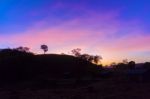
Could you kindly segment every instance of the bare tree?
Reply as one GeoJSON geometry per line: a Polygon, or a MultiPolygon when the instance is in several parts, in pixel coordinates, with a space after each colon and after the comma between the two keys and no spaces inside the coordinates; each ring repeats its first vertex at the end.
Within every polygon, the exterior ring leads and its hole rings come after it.
{"type": "Polygon", "coordinates": [[[48,50],[48,46],[44,44],[42,46],[41,44],[41,48],[44,52],[44,55],[48,50]]]}

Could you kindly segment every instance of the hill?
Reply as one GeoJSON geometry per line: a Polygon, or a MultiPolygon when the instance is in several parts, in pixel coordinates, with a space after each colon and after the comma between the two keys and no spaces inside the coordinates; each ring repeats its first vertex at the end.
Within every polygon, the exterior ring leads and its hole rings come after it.
{"type": "Polygon", "coordinates": [[[0,79],[1,81],[6,83],[6,82],[10,83],[15,82],[26,81],[31,80],[54,79],[62,79],[66,78],[75,79],[79,79],[85,77],[93,77],[98,73],[100,72],[101,68],[100,68],[96,65],[93,64],[89,62],[73,56],[65,55],[51,54],[37,55],[31,54],[33,53],[22,52],[14,50],[7,50],[5,51],[1,51],[0,54],[0,79]]]}

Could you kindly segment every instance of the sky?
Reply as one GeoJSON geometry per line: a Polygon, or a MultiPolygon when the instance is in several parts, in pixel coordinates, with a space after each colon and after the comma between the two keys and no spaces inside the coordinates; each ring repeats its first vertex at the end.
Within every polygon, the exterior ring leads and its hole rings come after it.
{"type": "Polygon", "coordinates": [[[120,62],[124,59],[132,60],[138,63],[150,61],[150,44],[149,46],[150,38],[150,5],[150,0],[0,0],[0,48],[14,48],[20,46],[25,46],[29,47],[32,52],[39,54],[44,52],[40,48],[40,44],[44,44],[48,45],[49,49],[48,53],[64,53],[69,54],[72,49],[78,48],[82,49],[81,53],[87,53],[95,55],[100,55],[103,57],[102,64],[109,64],[113,62],[120,62]]]}

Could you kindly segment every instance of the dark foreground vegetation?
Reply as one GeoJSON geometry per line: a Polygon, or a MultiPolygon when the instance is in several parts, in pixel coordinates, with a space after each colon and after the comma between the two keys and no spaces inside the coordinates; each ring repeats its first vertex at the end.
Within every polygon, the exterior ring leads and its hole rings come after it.
{"type": "MultiPolygon", "coordinates": [[[[150,97],[149,93],[150,89],[150,63],[148,62],[141,64],[137,64],[133,61],[116,64],[112,64],[111,68],[106,68],[99,65],[93,64],[91,61],[93,58],[87,54],[73,56],[65,55],[52,54],[36,55],[30,52],[29,52],[27,48],[18,48],[16,49],[6,49],[0,50],[0,99],[149,99],[150,97]],[[87,56],[91,58],[87,59],[87,56]],[[86,55],[86,60],[85,58],[86,55]]],[[[95,58],[97,61],[97,55],[95,58]]]]}

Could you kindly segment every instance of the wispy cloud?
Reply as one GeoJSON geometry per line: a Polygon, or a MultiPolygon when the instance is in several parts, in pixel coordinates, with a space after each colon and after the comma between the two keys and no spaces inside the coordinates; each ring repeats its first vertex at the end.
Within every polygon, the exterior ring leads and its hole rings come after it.
{"type": "Polygon", "coordinates": [[[59,53],[63,52],[67,52],[72,49],[78,47],[83,49],[83,52],[95,54],[99,53],[103,55],[104,60],[111,60],[112,62],[114,57],[118,60],[123,58],[123,56],[127,56],[126,52],[127,53],[136,52],[142,52],[150,50],[148,43],[150,40],[150,35],[148,35],[141,25],[141,21],[137,19],[123,20],[121,17],[121,9],[114,9],[107,11],[100,11],[89,9],[85,4],[79,3],[83,5],[81,6],[77,4],[71,5],[59,2],[52,6],[48,6],[48,4],[39,11],[35,10],[30,11],[26,16],[31,20],[36,17],[38,18],[31,23],[24,32],[13,34],[0,35],[0,41],[2,45],[12,46],[12,47],[21,45],[30,47],[32,51],[39,53],[41,52],[39,48],[42,43],[49,45],[49,52],[55,52],[59,53]],[[43,15],[40,19],[39,15],[43,15]]]}

